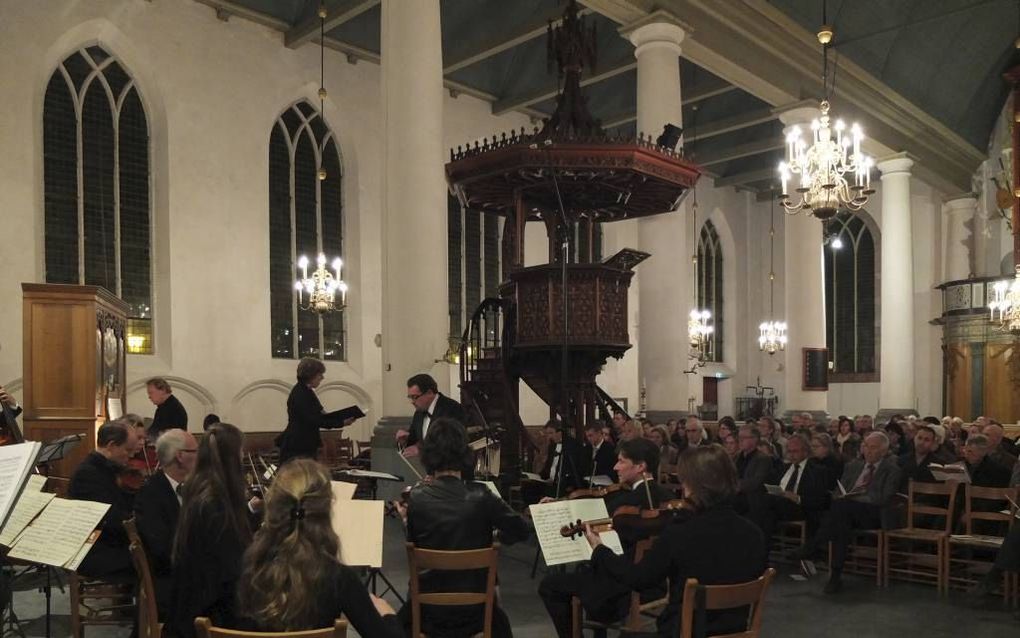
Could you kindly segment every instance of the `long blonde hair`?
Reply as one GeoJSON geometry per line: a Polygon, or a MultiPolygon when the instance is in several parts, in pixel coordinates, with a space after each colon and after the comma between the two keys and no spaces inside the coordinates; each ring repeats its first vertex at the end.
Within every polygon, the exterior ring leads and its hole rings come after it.
{"type": "Polygon", "coordinates": [[[244,555],[238,590],[239,610],[241,615],[254,621],[260,629],[268,631],[295,631],[312,629],[318,615],[318,595],[323,589],[334,587],[335,571],[333,567],[338,560],[339,540],[332,528],[330,518],[333,496],[330,478],[322,466],[310,459],[299,458],[289,462],[281,468],[266,495],[264,521],[244,555]]]}

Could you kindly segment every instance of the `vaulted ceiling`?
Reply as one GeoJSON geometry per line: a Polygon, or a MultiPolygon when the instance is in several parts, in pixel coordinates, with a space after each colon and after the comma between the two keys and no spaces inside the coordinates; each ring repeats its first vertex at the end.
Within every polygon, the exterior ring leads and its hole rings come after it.
{"type": "MultiPolygon", "coordinates": [[[[687,143],[695,149],[695,157],[720,184],[763,190],[770,189],[782,147],[781,125],[773,108],[820,96],[821,54],[813,35],[822,19],[821,0],[580,0],[598,29],[599,66],[585,82],[592,113],[610,128],[634,133],[636,105],[636,62],[631,44],[617,30],[662,9],[693,27],[685,43],[681,70],[687,143]]],[[[1018,0],[829,0],[828,17],[836,29],[835,56],[838,67],[832,108],[861,119],[868,131],[886,148],[911,152],[929,168],[929,175],[948,188],[969,189],[970,174],[984,155],[989,136],[1007,95],[1001,73],[1012,60],[1018,28],[1018,0]]],[[[540,119],[553,111],[558,78],[547,72],[545,38],[547,22],[562,14],[563,0],[441,0],[444,77],[448,89],[490,101],[495,114],[518,111],[540,119]]],[[[255,21],[282,32],[281,45],[293,48],[317,44],[319,37],[318,0],[196,0],[215,9],[222,20],[235,16],[255,21]]],[[[349,61],[380,61],[380,0],[326,0],[326,46],[347,55],[349,61]]]]}

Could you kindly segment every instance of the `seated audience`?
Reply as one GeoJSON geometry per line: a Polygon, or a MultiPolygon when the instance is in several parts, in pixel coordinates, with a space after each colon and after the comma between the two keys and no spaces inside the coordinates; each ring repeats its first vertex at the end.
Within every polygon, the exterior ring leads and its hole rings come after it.
{"type": "MultiPolygon", "coordinates": [[[[539,594],[561,638],[571,636],[571,600],[574,595],[579,598],[588,617],[601,622],[614,622],[624,617],[628,611],[630,586],[622,586],[619,582],[595,579],[590,564],[583,563],[573,573],[549,573],[539,584],[539,594]]],[[[654,509],[674,495],[655,482],[659,461],[658,448],[650,441],[642,439],[620,443],[616,468],[621,481],[628,489],[610,493],[604,497],[607,512],[612,515],[619,507],[632,506],[641,509],[654,509]]],[[[648,531],[616,527],[626,559],[632,564],[635,544],[648,536],[648,531]]],[[[647,597],[662,596],[662,591],[655,588],[664,579],[650,585],[651,591],[647,597]]]]}
{"type": "Polygon", "coordinates": [[[660,425],[652,427],[647,437],[658,448],[659,452],[660,464],[663,465],[675,466],[677,462],[678,452],[674,446],[670,443],[668,431],[664,425],[660,425]]]}
{"type": "Polygon", "coordinates": [[[857,435],[862,438],[874,430],[874,421],[871,415],[864,414],[854,418],[854,430],[857,435]]]}
{"type": "Polygon", "coordinates": [[[719,420],[717,428],[717,438],[721,441],[728,433],[735,437],[737,433],[737,427],[734,419],[729,416],[724,416],[719,420]]]}
{"type": "Polygon", "coordinates": [[[612,426],[614,433],[614,440],[619,442],[621,439],[623,428],[629,419],[625,413],[621,411],[614,411],[612,419],[612,426]]]}
{"type": "Polygon", "coordinates": [[[1004,487],[1008,486],[1012,476],[1012,469],[995,461],[991,455],[991,446],[987,437],[981,434],[973,434],[967,439],[964,449],[965,466],[970,476],[972,485],[979,487],[1004,487]]]}
{"type": "Polygon", "coordinates": [[[172,584],[172,562],[174,539],[180,512],[181,492],[184,484],[194,471],[198,446],[193,435],[179,429],[164,430],[156,442],[156,453],[161,469],[151,476],[135,497],[134,505],[137,528],[149,562],[155,589],[160,622],[168,623],[169,619],[172,584]]]}
{"type": "Polygon", "coordinates": [[[625,441],[643,438],[644,434],[643,428],[640,422],[632,419],[625,422],[621,428],[619,440],[621,443],[625,441]]]}
{"type": "Polygon", "coordinates": [[[333,496],[330,477],[322,466],[310,459],[299,458],[287,463],[281,468],[266,496],[264,521],[243,556],[243,565],[238,586],[238,615],[240,627],[265,632],[294,632],[332,627],[335,619],[344,614],[361,637],[403,638],[404,632],[393,609],[382,599],[369,594],[358,573],[338,560],[340,540],[332,528],[331,519],[333,496]]]}
{"type": "Polygon", "coordinates": [[[848,417],[842,417],[838,419],[838,425],[836,434],[833,436],[837,447],[841,449],[843,444],[848,440],[855,436],[854,429],[854,423],[850,421],[848,417]]]}
{"type": "Polygon", "coordinates": [[[1009,439],[1004,436],[1004,430],[1001,424],[995,421],[991,421],[983,428],[982,433],[988,439],[989,455],[995,462],[1012,470],[1017,461],[1017,449],[1014,443],[1009,439]]]}
{"type": "Polygon", "coordinates": [[[544,426],[544,432],[548,445],[544,464],[539,474],[542,479],[549,482],[544,484],[539,484],[537,488],[529,487],[529,492],[535,491],[538,497],[528,502],[534,502],[543,496],[562,496],[581,486],[583,475],[580,471],[582,467],[580,447],[572,437],[564,436],[560,421],[551,420],[544,426]]]}
{"type": "MultiPolygon", "coordinates": [[[[782,459],[785,453],[785,439],[781,436],[775,421],[772,417],[766,415],[761,417],[757,423],[761,439],[772,447],[772,456],[778,459],[782,459]]],[[[811,418],[808,413],[801,414],[801,421],[802,427],[810,428],[811,418]],[[805,420],[805,414],[807,415],[807,420],[805,420]]]]}
{"type": "Polygon", "coordinates": [[[721,444],[724,449],[730,458],[735,462],[740,452],[737,436],[729,434],[722,439],[721,444]]]}
{"type": "Polygon", "coordinates": [[[682,418],[677,419],[677,425],[671,436],[671,442],[681,454],[686,449],[687,443],[685,428],[687,419],[682,417],[682,418]]]}
{"type": "MultiPolygon", "coordinates": [[[[735,461],[738,480],[737,494],[734,498],[734,507],[737,512],[742,514],[746,513],[754,507],[758,507],[765,494],[764,484],[772,472],[774,464],[774,458],[759,451],[758,447],[761,440],[761,435],[758,429],[751,425],[745,425],[740,428],[738,436],[739,453],[735,461]]],[[[771,445],[766,447],[771,450],[771,445]]]]}
{"type": "Polygon", "coordinates": [[[937,438],[936,433],[931,424],[925,423],[918,428],[914,438],[913,451],[900,455],[898,462],[902,472],[900,492],[907,493],[909,480],[928,483],[936,482],[929,468],[930,463],[944,464],[952,463],[954,459],[940,456],[937,446],[937,438]]]}
{"type": "MultiPolygon", "coordinates": [[[[761,532],[754,524],[736,514],[729,505],[736,494],[738,482],[734,466],[720,446],[695,447],[686,452],[680,463],[680,477],[689,507],[674,524],[669,525],[656,539],[637,567],[625,556],[618,556],[602,544],[598,534],[587,527],[586,537],[593,549],[592,562],[595,578],[639,591],[655,585],[666,577],[669,581],[669,603],[656,620],[659,636],[673,638],[679,635],[680,602],[686,579],[695,578],[705,585],[731,584],[753,580],[761,576],[767,565],[767,552],[761,532]]],[[[746,630],[748,615],[746,607],[710,612],[706,615],[707,635],[717,635],[746,630]]]]}
{"type": "Polygon", "coordinates": [[[840,482],[846,491],[845,495],[835,497],[828,513],[823,519],[818,533],[811,537],[804,547],[791,553],[792,559],[809,560],[827,542],[832,542],[832,560],[829,580],[825,587],[825,594],[838,593],[842,587],[842,573],[849,545],[856,530],[881,528],[883,511],[893,500],[901,483],[901,471],[895,458],[888,455],[889,443],[888,437],[883,432],[871,432],[862,443],[863,458],[847,464],[840,482]]]}
{"type": "Polygon", "coordinates": [[[840,458],[845,465],[861,457],[862,439],[856,435],[854,435],[840,446],[840,458]]]}
{"type": "Polygon", "coordinates": [[[684,428],[686,445],[683,447],[686,449],[695,447],[711,445],[712,442],[704,426],[698,417],[692,415],[687,417],[684,428]]]}
{"type": "Polygon", "coordinates": [[[910,450],[907,449],[908,446],[904,445],[905,430],[899,423],[892,421],[886,425],[884,430],[890,441],[890,448],[889,453],[898,457],[904,454],[910,454],[910,450]]]}
{"type": "Polygon", "coordinates": [[[767,494],[764,499],[759,499],[751,509],[750,516],[762,529],[766,543],[770,542],[778,521],[806,521],[809,535],[817,530],[822,513],[829,507],[828,472],[821,464],[809,462],[809,439],[803,434],[795,434],[787,440],[787,462],[767,479],[769,484],[779,486],[784,492],[782,496],[767,494]]]}
{"type": "Polygon", "coordinates": [[[252,510],[259,504],[257,500],[248,501],[241,465],[242,435],[239,429],[228,423],[219,423],[210,427],[198,446],[195,471],[182,490],[182,503],[174,546],[171,606],[172,610],[167,628],[170,635],[187,638],[195,635],[193,621],[196,616],[209,617],[216,626],[235,627],[235,608],[236,586],[240,573],[242,556],[251,541],[254,520],[252,510]]]}
{"type": "MultiPolygon", "coordinates": [[[[395,504],[406,524],[407,540],[420,548],[439,550],[463,550],[484,548],[493,544],[493,530],[499,530],[499,541],[510,545],[527,537],[529,530],[524,520],[483,485],[462,480],[461,471],[470,455],[464,426],[451,418],[438,418],[430,424],[429,435],[422,444],[421,460],[430,478],[416,485],[410,492],[407,505],[395,504]]],[[[423,607],[422,631],[429,636],[449,635],[468,636],[480,631],[483,623],[483,607],[423,607]]],[[[420,587],[422,592],[465,591],[484,591],[486,580],[484,572],[435,572],[420,574],[420,587]]],[[[509,619],[496,602],[492,621],[493,635],[500,638],[512,635],[509,619]]],[[[411,607],[406,603],[399,612],[402,624],[408,632],[411,626],[411,607]]]]}
{"type": "Polygon", "coordinates": [[[616,447],[610,440],[606,440],[602,423],[594,422],[585,428],[586,442],[581,454],[582,462],[582,476],[589,477],[587,484],[590,486],[592,479],[597,476],[608,476],[613,483],[617,481],[616,473],[613,468],[616,458],[616,447]]]}
{"type": "Polygon", "coordinates": [[[136,439],[122,422],[105,422],[97,431],[96,449],[88,454],[79,464],[71,477],[67,494],[70,499],[94,501],[109,504],[109,508],[100,523],[101,533],[98,540],[86,556],[77,571],[84,576],[113,579],[133,578],[134,571],[128,547],[129,543],[123,521],[132,517],[132,497],[120,487],[118,480],[137,443],[136,439]]]}
{"type": "Polygon", "coordinates": [[[826,433],[814,433],[810,440],[811,461],[821,466],[825,472],[827,490],[831,492],[836,489],[836,484],[843,472],[843,462],[835,451],[832,437],[826,433]]]}

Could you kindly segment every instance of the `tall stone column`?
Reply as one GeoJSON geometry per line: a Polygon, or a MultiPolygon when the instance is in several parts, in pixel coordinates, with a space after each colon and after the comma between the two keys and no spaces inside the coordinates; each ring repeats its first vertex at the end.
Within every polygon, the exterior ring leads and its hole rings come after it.
{"type": "MultiPolygon", "coordinates": [[[[382,216],[383,264],[382,352],[383,356],[381,420],[375,431],[373,446],[392,448],[394,431],[409,424],[413,408],[406,398],[406,379],[416,373],[432,371],[438,358],[446,351],[448,330],[446,209],[447,203],[442,140],[443,87],[440,12],[440,0],[383,0],[381,26],[382,101],[384,137],[382,216]]],[[[373,466],[385,470],[390,464],[373,454],[373,466]]],[[[432,374],[444,386],[445,370],[432,374]]],[[[385,455],[397,465],[401,462],[392,455],[385,455]]],[[[404,474],[404,467],[396,465],[397,474],[404,474]]]]}
{"type": "MultiPolygon", "coordinates": [[[[826,348],[826,323],[824,295],[823,235],[821,222],[812,215],[800,213],[784,217],[784,311],[788,337],[784,366],[785,396],[781,398],[785,413],[811,412],[817,420],[827,413],[827,391],[804,391],[804,348],[826,348]]],[[[805,135],[809,135],[811,121],[820,115],[817,106],[797,106],[778,114],[784,126],[784,138],[794,126],[799,126],[805,135]]]]}
{"type": "Polygon", "coordinates": [[[973,193],[967,193],[945,201],[946,225],[945,268],[944,281],[950,281],[966,279],[977,270],[974,265],[973,258],[973,232],[978,203],[977,195],[973,193]]]}
{"type": "MultiPolygon", "coordinates": [[[[638,379],[645,386],[648,410],[654,418],[665,418],[687,410],[688,384],[683,369],[687,359],[686,317],[693,305],[690,291],[691,267],[688,226],[689,198],[678,212],[641,219],[637,223],[638,246],[653,256],[637,268],[639,284],[638,296],[638,379]]],[[[656,21],[621,31],[634,43],[637,62],[637,131],[653,138],[657,138],[667,123],[683,126],[680,74],[681,45],[686,33],[685,26],[665,12],[658,12],[656,21]]]]}
{"type": "Polygon", "coordinates": [[[904,152],[879,161],[876,166],[881,173],[882,230],[881,243],[881,329],[879,406],[881,415],[913,412],[915,404],[914,337],[913,241],[910,187],[911,169],[914,162],[904,152]]]}

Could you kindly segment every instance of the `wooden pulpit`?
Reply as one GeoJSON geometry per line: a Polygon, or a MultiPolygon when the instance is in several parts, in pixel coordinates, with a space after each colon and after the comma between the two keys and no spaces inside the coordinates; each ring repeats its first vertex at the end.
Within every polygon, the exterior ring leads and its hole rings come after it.
{"type": "Polygon", "coordinates": [[[86,436],[65,458],[50,467],[50,476],[69,478],[75,467],[95,446],[96,429],[106,420],[119,417],[125,412],[126,344],[127,304],[101,287],[72,285],[23,283],[23,425],[26,439],[47,443],[68,435],[82,433],[86,436]]]}

